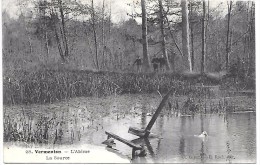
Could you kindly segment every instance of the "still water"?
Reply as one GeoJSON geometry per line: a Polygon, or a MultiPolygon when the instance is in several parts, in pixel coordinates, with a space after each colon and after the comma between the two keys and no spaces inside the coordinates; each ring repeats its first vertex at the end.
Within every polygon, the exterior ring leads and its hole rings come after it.
{"type": "MultiPolygon", "coordinates": [[[[197,114],[194,116],[177,116],[173,114],[162,115],[158,117],[152,128],[151,132],[159,136],[159,138],[151,138],[147,140],[140,139],[136,136],[128,133],[129,127],[145,128],[151,118],[147,113],[154,111],[159,104],[161,99],[159,95],[124,95],[122,96],[113,96],[105,98],[78,98],[63,102],[47,105],[23,107],[23,114],[29,114],[33,123],[37,123],[43,113],[53,116],[54,111],[58,122],[65,121],[66,128],[62,128],[64,132],[61,145],[73,143],[77,145],[90,144],[106,147],[101,144],[107,138],[105,131],[111,132],[121,137],[130,141],[134,140],[134,143],[144,146],[147,152],[147,156],[143,157],[138,157],[131,162],[136,163],[256,163],[256,112],[219,114],[197,114]],[[200,138],[196,136],[201,134],[204,130],[209,135],[205,138],[200,138]],[[94,123],[89,118],[89,114],[96,116],[94,123]],[[72,135],[75,137],[79,137],[78,140],[70,140],[72,135]],[[76,136],[76,132],[80,132],[80,136],[76,136]]],[[[132,151],[130,147],[116,140],[115,153],[122,157],[131,159],[132,155],[132,151]]],[[[19,113],[21,107],[5,107],[5,112],[12,116],[22,116],[19,113]]],[[[246,100],[246,98],[242,98],[241,104],[246,106],[246,101],[252,107],[255,100],[246,100]]],[[[51,135],[51,130],[49,130],[49,135],[51,135]]],[[[174,98],[177,99],[181,100],[181,98],[174,98]]]]}
{"type": "MultiPolygon", "coordinates": [[[[137,136],[127,133],[130,126],[141,128],[145,128],[151,118],[145,113],[137,115],[127,115],[123,118],[116,120],[110,118],[112,117],[102,118],[103,128],[90,135],[83,135],[87,140],[80,141],[99,145],[106,139],[105,130],[116,134],[130,141],[132,140],[136,143],[144,146],[147,151],[147,157],[139,157],[132,161],[135,163],[256,163],[256,116],[254,112],[252,113],[245,113],[217,114],[198,114],[192,117],[190,116],[179,116],[177,117],[173,115],[169,116],[163,115],[159,116],[151,131],[153,133],[159,135],[159,138],[154,138],[147,140],[138,140],[137,136]],[[208,138],[200,138],[196,136],[202,133],[205,130],[208,134],[208,138]]],[[[116,153],[131,158],[131,148],[120,142],[116,141],[116,153]]]]}
{"type": "MultiPolygon", "coordinates": [[[[256,160],[256,118],[255,113],[246,113],[242,114],[237,114],[219,115],[215,114],[209,115],[196,115],[193,117],[174,117],[160,116],[153,127],[152,132],[160,135],[160,138],[155,138],[147,140],[136,140],[137,144],[145,145],[147,152],[147,156],[143,158],[137,158],[134,162],[174,163],[254,163],[256,160]],[[207,131],[209,137],[205,138],[201,138],[194,136],[199,134],[203,131],[207,131]]],[[[135,126],[143,129],[148,123],[151,117],[142,114],[140,117],[122,119],[117,122],[111,121],[108,119],[104,120],[104,129],[96,132],[88,137],[92,143],[98,145],[107,138],[104,133],[104,130],[112,132],[128,140],[137,139],[137,137],[128,133],[129,126],[135,126]]],[[[131,148],[122,143],[116,141],[116,148],[120,154],[131,157],[131,148]]]]}

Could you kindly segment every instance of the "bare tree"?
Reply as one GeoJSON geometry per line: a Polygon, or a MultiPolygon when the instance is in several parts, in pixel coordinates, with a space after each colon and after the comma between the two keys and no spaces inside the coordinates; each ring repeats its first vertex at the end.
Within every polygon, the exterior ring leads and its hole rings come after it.
{"type": "Polygon", "coordinates": [[[46,51],[46,55],[48,58],[49,54],[49,46],[48,39],[49,41],[48,32],[48,28],[47,17],[47,13],[48,5],[46,0],[40,0],[37,5],[39,12],[40,20],[43,20],[40,23],[41,28],[43,29],[44,37],[43,36],[45,51],[46,51]]]}
{"type": "MultiPolygon", "coordinates": [[[[33,52],[33,48],[32,41],[28,28],[27,28],[30,23],[30,19],[29,18],[26,22],[25,20],[25,25],[24,28],[25,26],[26,35],[28,38],[29,48],[29,52],[32,53],[33,52]]],[[[25,19],[26,19],[24,12],[22,9],[23,8],[25,4],[26,4],[29,2],[27,2],[24,4],[22,2],[24,1],[18,1],[19,7],[20,5],[20,10],[21,16],[25,19]]]]}
{"type": "Polygon", "coordinates": [[[162,40],[161,42],[162,46],[163,56],[166,61],[166,69],[168,70],[172,69],[170,67],[170,65],[167,52],[166,47],[165,31],[164,28],[164,20],[163,11],[162,0],[159,0],[159,14],[160,20],[159,18],[160,24],[161,36],[162,40]]]}
{"type": "Polygon", "coordinates": [[[149,71],[150,66],[149,62],[148,53],[148,49],[147,32],[147,26],[146,9],[146,0],[141,0],[142,16],[142,34],[143,50],[143,67],[145,72],[149,71]]]}
{"type": "MultiPolygon", "coordinates": [[[[167,24],[167,26],[168,32],[169,32],[172,39],[174,45],[177,49],[180,55],[183,57],[183,55],[181,49],[178,45],[175,38],[177,37],[174,35],[174,32],[172,28],[171,27],[170,22],[168,18],[168,16],[170,16],[169,12],[171,7],[170,1],[166,1],[167,12],[165,12],[165,14],[164,18],[167,24]]],[[[178,12],[174,13],[171,14],[178,15],[178,12]]],[[[173,6],[172,8],[174,8],[173,6]]],[[[174,67],[173,65],[172,67],[174,67]]]]}
{"type": "Polygon", "coordinates": [[[62,60],[64,62],[66,61],[64,55],[61,44],[60,38],[58,32],[56,23],[58,22],[58,18],[57,13],[54,12],[52,8],[51,12],[51,16],[52,24],[54,30],[56,42],[58,46],[59,53],[62,60]]]}
{"type": "Polygon", "coordinates": [[[103,0],[102,9],[102,67],[104,70],[105,64],[105,31],[104,33],[105,28],[104,24],[105,14],[105,0],[103,0]]]}
{"type": "Polygon", "coordinates": [[[191,43],[191,62],[192,72],[194,69],[195,60],[194,53],[194,28],[193,17],[192,19],[193,15],[193,5],[194,4],[190,3],[190,15],[189,13],[190,19],[189,18],[190,22],[190,27],[191,43]]]}
{"type": "MultiPolygon", "coordinates": [[[[58,47],[59,53],[63,62],[65,62],[67,57],[69,56],[69,51],[67,35],[67,30],[65,22],[65,15],[69,13],[66,8],[67,8],[68,5],[63,2],[65,1],[61,0],[52,0],[51,2],[47,2],[48,7],[49,7],[52,25],[51,25],[53,32],[54,30],[55,37],[58,47]]],[[[48,40],[46,37],[46,42],[47,44],[48,40]]],[[[47,45],[46,46],[47,48],[47,45]]]]}
{"type": "Polygon", "coordinates": [[[189,68],[190,72],[192,72],[192,66],[190,53],[189,38],[189,28],[188,13],[188,9],[187,0],[181,0],[182,12],[182,44],[183,54],[188,56],[189,68]]]}
{"type": "Polygon", "coordinates": [[[109,9],[109,25],[108,29],[109,27],[109,32],[108,39],[110,39],[111,31],[111,23],[112,25],[111,20],[111,13],[112,15],[111,8],[111,2],[110,0],[109,9]]]}
{"type": "Polygon", "coordinates": [[[176,47],[180,55],[183,57],[183,54],[180,47],[178,45],[175,39],[175,37],[171,28],[170,29],[170,24],[168,19],[166,16],[166,20],[168,25],[168,29],[170,33],[172,39],[174,43],[174,44],[176,47]]]}
{"type": "Polygon", "coordinates": [[[255,41],[254,37],[255,35],[255,26],[254,28],[255,22],[255,4],[252,0],[251,4],[251,8],[249,5],[250,5],[248,1],[248,5],[247,18],[248,26],[247,30],[249,33],[245,38],[245,47],[247,47],[247,72],[247,76],[249,76],[251,68],[253,68],[254,65],[252,65],[253,63],[253,57],[255,56],[252,56],[254,52],[255,48],[253,45],[254,45],[255,41]],[[250,7],[250,11],[249,9],[250,7]]]}
{"type": "Polygon", "coordinates": [[[68,48],[67,33],[66,34],[65,22],[64,18],[63,5],[62,0],[58,0],[60,15],[61,19],[62,29],[61,31],[63,40],[64,50],[65,50],[64,52],[64,56],[67,57],[68,57],[68,51],[69,53],[68,48]]]}
{"type": "Polygon", "coordinates": [[[205,0],[203,0],[203,10],[202,25],[202,50],[201,65],[201,73],[204,73],[205,71],[205,61],[206,45],[205,41],[206,39],[206,23],[205,25],[206,17],[206,5],[205,0]]]}
{"type": "Polygon", "coordinates": [[[96,69],[99,70],[98,54],[98,46],[97,41],[96,26],[95,13],[94,4],[93,0],[91,0],[91,7],[92,13],[91,11],[92,26],[93,33],[94,39],[95,49],[96,65],[96,69]]]}
{"type": "Polygon", "coordinates": [[[230,50],[231,52],[230,47],[230,24],[231,16],[232,2],[233,1],[229,0],[229,2],[227,2],[228,8],[228,13],[227,18],[228,16],[227,29],[227,34],[226,38],[227,36],[226,45],[226,70],[228,70],[229,66],[229,60],[230,50]]]}

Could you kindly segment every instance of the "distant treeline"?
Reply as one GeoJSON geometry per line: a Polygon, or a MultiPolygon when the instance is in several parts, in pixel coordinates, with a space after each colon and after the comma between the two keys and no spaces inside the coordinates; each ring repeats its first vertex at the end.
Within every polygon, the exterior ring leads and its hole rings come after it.
{"type": "MultiPolygon", "coordinates": [[[[2,14],[3,20],[3,66],[5,71],[16,69],[30,69],[40,64],[60,63],[65,60],[75,69],[91,69],[111,71],[123,71],[127,70],[136,71],[132,64],[139,57],[143,57],[143,52],[142,25],[135,20],[141,17],[140,13],[128,13],[129,19],[123,20],[119,23],[116,23],[111,20],[112,15],[109,6],[109,1],[103,0],[104,5],[98,6],[94,3],[82,4],[78,1],[62,0],[36,0],[34,1],[27,1],[23,4],[30,3],[27,5],[17,6],[20,10],[20,15],[15,18],[11,17],[7,11],[3,10],[2,14]],[[33,5],[33,9],[28,7],[33,5]]],[[[226,69],[226,56],[230,66],[237,62],[243,63],[244,68],[250,73],[254,73],[255,65],[255,6],[254,1],[235,1],[228,6],[226,3],[220,3],[214,7],[210,7],[211,1],[207,2],[205,11],[203,8],[202,1],[188,1],[190,32],[190,51],[193,69],[194,72],[200,72],[201,68],[202,49],[201,45],[205,42],[204,50],[205,72],[218,72],[226,69]],[[202,23],[204,21],[205,31],[204,42],[202,42],[202,23]],[[225,14],[229,6],[230,12],[225,14]]],[[[181,52],[182,44],[182,13],[180,8],[181,4],[177,1],[156,0],[146,0],[147,16],[147,26],[148,54],[150,61],[155,57],[160,57],[164,54],[162,51],[162,29],[165,37],[165,52],[167,52],[169,63],[173,72],[181,72],[189,70],[188,55],[181,52]],[[163,12],[162,18],[157,15],[162,10],[163,12]],[[161,6],[158,2],[162,2],[161,6]],[[163,26],[159,25],[163,22],[163,26]]],[[[134,4],[127,4],[134,8],[141,8],[140,0],[134,4]]]]}

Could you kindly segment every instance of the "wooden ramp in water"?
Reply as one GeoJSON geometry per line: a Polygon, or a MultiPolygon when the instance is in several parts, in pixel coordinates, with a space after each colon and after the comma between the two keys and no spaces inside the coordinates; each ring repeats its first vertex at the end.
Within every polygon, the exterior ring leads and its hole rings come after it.
{"type": "Polygon", "coordinates": [[[136,157],[135,156],[135,151],[140,150],[141,150],[141,153],[143,149],[144,151],[143,147],[142,147],[139,145],[134,144],[134,143],[123,138],[110,132],[104,132],[108,135],[107,139],[113,138],[127,145],[132,148],[132,158],[136,157]]]}
{"type": "Polygon", "coordinates": [[[130,133],[137,136],[141,137],[146,138],[150,135],[150,131],[159,115],[166,103],[166,102],[170,96],[173,91],[173,89],[171,89],[163,98],[156,111],[152,117],[152,118],[145,129],[141,129],[134,127],[130,127],[128,131],[128,133],[130,133]]]}
{"type": "MultiPolygon", "coordinates": [[[[151,133],[150,132],[150,131],[159,115],[166,103],[166,102],[172,93],[173,91],[173,89],[171,89],[163,98],[156,111],[152,117],[150,121],[145,129],[142,129],[134,127],[130,127],[128,131],[128,133],[138,136],[140,137],[138,138],[144,138],[155,137],[157,136],[151,133]]],[[[139,145],[136,145],[133,141],[129,141],[115,134],[106,131],[105,133],[107,136],[107,140],[105,141],[109,141],[110,138],[114,138],[114,139],[119,141],[127,145],[132,148],[132,160],[135,156],[135,152],[140,149],[140,153],[144,153],[145,152],[144,148],[139,145]]],[[[110,143],[109,145],[108,143],[107,146],[111,147],[110,143]]]]}

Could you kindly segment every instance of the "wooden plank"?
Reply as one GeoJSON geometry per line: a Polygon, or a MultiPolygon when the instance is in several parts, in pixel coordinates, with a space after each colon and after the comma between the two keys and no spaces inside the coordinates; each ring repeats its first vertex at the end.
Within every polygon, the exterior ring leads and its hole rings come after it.
{"type": "Polygon", "coordinates": [[[103,142],[101,143],[104,144],[111,148],[112,147],[116,145],[116,143],[114,143],[114,139],[109,138],[103,142]]]}
{"type": "MultiPolygon", "coordinates": [[[[145,137],[144,136],[146,132],[145,129],[141,129],[136,127],[129,127],[128,133],[141,137],[145,137]]],[[[149,136],[147,137],[152,138],[157,138],[160,136],[149,132],[149,136]]]]}
{"type": "Polygon", "coordinates": [[[127,140],[120,137],[119,136],[112,133],[108,132],[105,131],[105,132],[108,136],[113,138],[131,147],[135,150],[141,150],[142,148],[142,147],[135,144],[130,141],[127,140]]]}
{"type": "Polygon", "coordinates": [[[145,134],[145,129],[140,129],[136,127],[129,127],[128,133],[141,137],[143,137],[145,134]]]}
{"type": "Polygon", "coordinates": [[[163,108],[166,102],[173,91],[173,87],[164,97],[161,102],[155,113],[152,117],[152,118],[148,124],[145,130],[145,134],[144,137],[148,137],[150,133],[150,131],[155,122],[163,108]]]}

